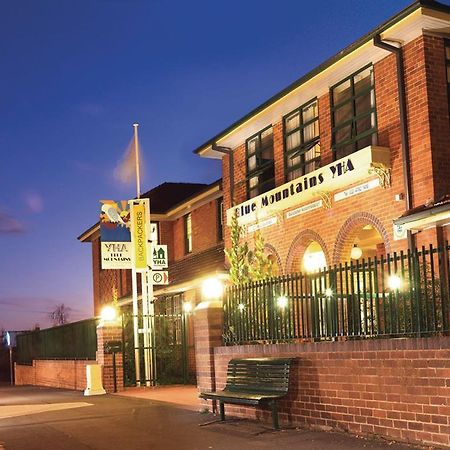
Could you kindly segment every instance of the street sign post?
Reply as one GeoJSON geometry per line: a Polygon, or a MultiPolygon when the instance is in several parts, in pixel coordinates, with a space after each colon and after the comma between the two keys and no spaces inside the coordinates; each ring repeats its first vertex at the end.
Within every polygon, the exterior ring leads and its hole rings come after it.
{"type": "Polygon", "coordinates": [[[168,268],[168,252],[167,245],[160,245],[152,243],[151,246],[151,268],[156,270],[161,269],[168,268]]]}
{"type": "Polygon", "coordinates": [[[168,271],[152,271],[152,278],[153,284],[158,285],[168,285],[169,283],[169,276],[168,271]]]}

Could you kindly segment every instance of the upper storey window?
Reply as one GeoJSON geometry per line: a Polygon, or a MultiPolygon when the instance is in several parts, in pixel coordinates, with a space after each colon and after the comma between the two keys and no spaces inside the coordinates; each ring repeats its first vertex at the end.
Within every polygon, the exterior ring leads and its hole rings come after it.
{"type": "Polygon", "coordinates": [[[184,218],[184,244],[185,254],[188,254],[192,252],[192,216],[190,212],[189,214],[185,215],[184,218]]]}
{"type": "Polygon", "coordinates": [[[371,66],[362,69],[334,86],[331,90],[332,114],[332,130],[334,159],[339,159],[367,146],[376,144],[376,113],[375,100],[373,67],[371,66]]]}
{"type": "Polygon", "coordinates": [[[273,145],[273,131],[271,125],[246,141],[247,171],[247,192],[248,198],[252,198],[269,190],[275,188],[274,154],[273,145]]]}
{"type": "Polygon", "coordinates": [[[286,178],[289,181],[315,170],[319,167],[320,159],[319,125],[318,108],[317,100],[314,99],[287,115],[284,119],[285,162],[286,178]]]}
{"type": "Polygon", "coordinates": [[[450,114],[450,40],[445,40],[445,49],[446,69],[447,88],[448,100],[448,104],[449,116],[450,114]]]}

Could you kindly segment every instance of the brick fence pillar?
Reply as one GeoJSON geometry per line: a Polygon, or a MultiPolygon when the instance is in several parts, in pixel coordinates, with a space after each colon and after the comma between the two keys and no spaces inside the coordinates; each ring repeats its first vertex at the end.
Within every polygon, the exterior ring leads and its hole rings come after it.
{"type": "MultiPolygon", "coordinates": [[[[97,349],[96,358],[97,362],[102,368],[102,372],[103,386],[107,393],[111,393],[114,392],[114,381],[113,354],[105,353],[105,344],[109,341],[118,341],[122,342],[122,327],[115,323],[113,324],[100,324],[97,328],[97,349]]],[[[117,391],[120,391],[124,389],[123,375],[123,356],[121,351],[115,354],[116,362],[116,377],[117,391]]]]}
{"type": "MultiPolygon", "coordinates": [[[[223,345],[223,307],[221,301],[213,301],[209,302],[203,302],[198,305],[194,312],[194,336],[196,365],[197,387],[200,392],[210,392],[215,390],[214,348],[223,345]]],[[[211,401],[201,400],[200,404],[203,408],[211,406],[211,401]]]]}

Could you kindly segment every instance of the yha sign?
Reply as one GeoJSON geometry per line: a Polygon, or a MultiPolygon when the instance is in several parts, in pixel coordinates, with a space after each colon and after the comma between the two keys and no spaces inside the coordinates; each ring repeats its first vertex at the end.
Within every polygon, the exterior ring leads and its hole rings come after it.
{"type": "Polygon", "coordinates": [[[341,159],[319,169],[258,196],[227,211],[227,224],[230,225],[232,217],[236,214],[241,225],[261,220],[274,213],[311,201],[312,197],[318,196],[319,192],[324,191],[331,192],[359,181],[368,177],[370,168],[372,163],[380,163],[390,168],[390,150],[386,148],[371,146],[363,149],[347,157],[341,159]]]}

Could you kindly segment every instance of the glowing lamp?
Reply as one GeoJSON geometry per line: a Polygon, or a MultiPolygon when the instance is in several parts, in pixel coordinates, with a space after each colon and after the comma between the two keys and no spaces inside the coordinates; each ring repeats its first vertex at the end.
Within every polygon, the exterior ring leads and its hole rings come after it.
{"type": "Polygon", "coordinates": [[[105,322],[111,322],[115,320],[117,316],[117,312],[115,308],[111,306],[106,306],[102,308],[101,313],[101,319],[105,322]]]}
{"type": "Polygon", "coordinates": [[[390,275],[388,278],[388,285],[391,290],[398,290],[400,289],[402,285],[402,281],[400,277],[397,275],[390,275]]]}
{"type": "Polygon", "coordinates": [[[220,298],[222,296],[223,292],[223,284],[219,279],[215,278],[209,278],[204,281],[202,285],[202,294],[203,298],[208,299],[220,298]]]}
{"type": "Polygon", "coordinates": [[[325,291],[325,296],[328,297],[332,297],[333,293],[332,289],[330,288],[326,288],[325,291]]]}
{"type": "Polygon", "coordinates": [[[245,305],[242,303],[241,302],[238,306],[239,311],[242,312],[243,312],[244,308],[245,310],[245,305]]]}
{"type": "Polygon", "coordinates": [[[283,296],[279,296],[276,301],[278,308],[283,309],[288,305],[288,299],[286,296],[282,295],[283,296]]]}
{"type": "Polygon", "coordinates": [[[193,307],[191,302],[183,302],[182,307],[184,313],[189,313],[191,312],[193,307]]]}
{"type": "Polygon", "coordinates": [[[357,244],[354,244],[353,249],[352,247],[350,255],[351,259],[357,260],[362,256],[362,252],[361,248],[359,248],[357,244]]]}

